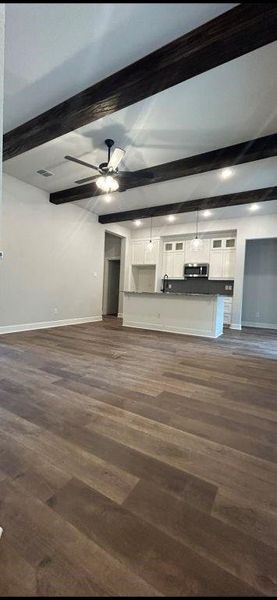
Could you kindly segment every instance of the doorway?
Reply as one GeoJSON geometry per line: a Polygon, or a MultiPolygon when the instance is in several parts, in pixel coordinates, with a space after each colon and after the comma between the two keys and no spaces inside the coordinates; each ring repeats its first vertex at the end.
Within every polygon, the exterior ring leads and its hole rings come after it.
{"type": "Polygon", "coordinates": [[[120,282],[122,278],[122,238],[109,232],[105,232],[105,242],[104,265],[103,303],[102,312],[103,316],[110,315],[118,315],[122,310],[120,305],[122,300],[120,292],[120,282]]]}
{"type": "Polygon", "coordinates": [[[277,238],[270,238],[266,239],[262,239],[246,240],[246,247],[242,311],[242,325],[245,326],[277,329],[277,307],[276,303],[277,289],[277,238]]]}
{"type": "Polygon", "coordinates": [[[119,293],[120,271],[120,259],[108,259],[108,273],[107,288],[106,311],[106,315],[110,315],[117,316],[118,314],[119,293]]]}

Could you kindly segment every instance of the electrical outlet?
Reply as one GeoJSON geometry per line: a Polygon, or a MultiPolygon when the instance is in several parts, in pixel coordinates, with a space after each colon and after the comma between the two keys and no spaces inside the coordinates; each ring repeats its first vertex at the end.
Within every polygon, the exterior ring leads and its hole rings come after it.
{"type": "Polygon", "coordinates": [[[54,314],[57,314],[58,313],[58,309],[56,306],[54,309],[54,314]]]}
{"type": "Polygon", "coordinates": [[[259,318],[260,317],[260,313],[258,310],[256,313],[256,318],[259,318]]]}
{"type": "Polygon", "coordinates": [[[169,284],[168,287],[168,289],[172,289],[172,284],[169,284]]]}

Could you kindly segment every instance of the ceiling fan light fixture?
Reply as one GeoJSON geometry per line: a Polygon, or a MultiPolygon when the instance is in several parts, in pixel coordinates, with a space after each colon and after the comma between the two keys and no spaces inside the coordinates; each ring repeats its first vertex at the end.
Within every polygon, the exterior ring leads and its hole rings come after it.
{"type": "Polygon", "coordinates": [[[106,193],[112,192],[118,190],[119,186],[118,182],[110,175],[105,175],[107,176],[101,176],[97,178],[96,183],[97,187],[106,193]]]}

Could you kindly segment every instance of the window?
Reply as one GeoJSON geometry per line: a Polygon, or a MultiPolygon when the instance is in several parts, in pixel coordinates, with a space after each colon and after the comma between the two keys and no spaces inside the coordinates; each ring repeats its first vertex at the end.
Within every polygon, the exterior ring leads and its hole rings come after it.
{"type": "Polygon", "coordinates": [[[172,251],[173,245],[172,243],[165,243],[165,251],[172,251]]]}
{"type": "Polygon", "coordinates": [[[213,240],[213,246],[211,247],[216,248],[221,248],[222,246],[222,240],[220,239],[216,240],[213,240]]]}
{"type": "Polygon", "coordinates": [[[183,249],[183,242],[176,242],[176,247],[175,245],[176,251],[184,250],[183,249]]]}
{"type": "Polygon", "coordinates": [[[226,248],[231,248],[235,247],[235,240],[234,238],[232,239],[227,239],[226,242],[226,248]]]}

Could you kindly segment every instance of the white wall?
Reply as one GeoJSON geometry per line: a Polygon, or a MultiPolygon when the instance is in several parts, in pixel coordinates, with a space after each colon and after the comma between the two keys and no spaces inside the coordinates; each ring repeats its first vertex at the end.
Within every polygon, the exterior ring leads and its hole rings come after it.
{"type": "MultiPolygon", "coordinates": [[[[200,234],[216,234],[223,231],[236,231],[237,236],[236,259],[234,293],[232,307],[232,312],[231,327],[237,329],[241,329],[244,273],[245,250],[246,241],[252,239],[273,238],[277,238],[277,214],[269,214],[271,215],[255,216],[251,215],[245,218],[222,219],[218,220],[201,222],[199,229],[200,234]]],[[[195,222],[192,223],[169,225],[153,228],[153,237],[181,235],[194,235],[195,231],[195,222]]],[[[147,239],[149,236],[149,225],[148,227],[134,230],[132,232],[132,239],[147,239]]]]}
{"type": "Polygon", "coordinates": [[[42,326],[59,321],[59,324],[100,319],[102,314],[103,271],[104,253],[104,227],[98,223],[95,215],[71,203],[59,207],[49,203],[48,193],[5,174],[3,180],[3,225],[2,229],[4,257],[0,272],[0,332],[42,326]]]}
{"type": "MultiPolygon", "coordinates": [[[[0,5],[0,244],[1,242],[1,238],[2,220],[1,216],[2,194],[2,149],[3,127],[3,96],[4,98],[3,90],[4,68],[4,36],[5,14],[5,6],[2,2],[0,5]]],[[[0,250],[2,249],[0,246],[0,250]]]]}
{"type": "Polygon", "coordinates": [[[277,238],[273,239],[251,240],[246,241],[246,251],[244,280],[243,299],[242,320],[244,325],[277,328],[277,238]]]}

